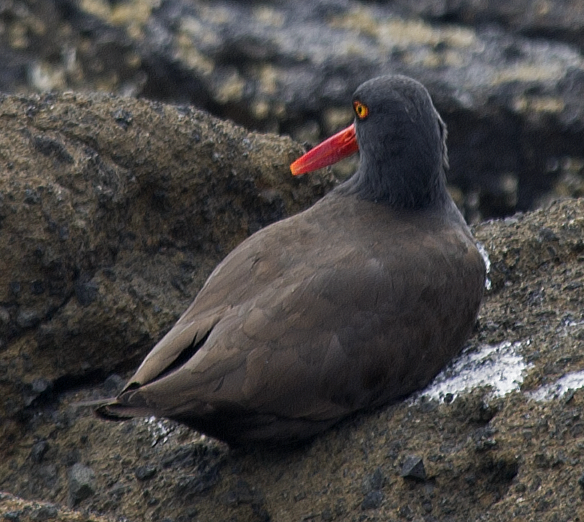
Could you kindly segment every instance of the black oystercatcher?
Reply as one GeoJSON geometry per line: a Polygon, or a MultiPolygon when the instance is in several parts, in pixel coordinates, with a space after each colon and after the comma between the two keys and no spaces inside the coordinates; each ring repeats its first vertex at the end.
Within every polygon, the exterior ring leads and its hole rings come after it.
{"type": "Polygon", "coordinates": [[[232,251],[211,275],[191,306],[146,358],[117,399],[97,410],[104,417],[121,419],[141,415],[154,415],[172,419],[234,445],[256,442],[289,443],[309,438],[354,412],[388,403],[426,385],[461,348],[474,325],[483,293],[485,267],[470,232],[444,186],[447,163],[446,129],[423,85],[403,76],[386,76],[363,83],[354,94],[355,123],[297,160],[290,169],[297,175],[329,164],[360,149],[358,172],[309,209],[257,232],[232,251]]]}

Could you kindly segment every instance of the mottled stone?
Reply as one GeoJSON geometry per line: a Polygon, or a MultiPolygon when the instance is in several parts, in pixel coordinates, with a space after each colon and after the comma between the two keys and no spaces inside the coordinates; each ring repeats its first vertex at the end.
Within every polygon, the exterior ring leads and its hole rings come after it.
{"type": "Polygon", "coordinates": [[[96,479],[95,472],[90,468],[80,463],[76,463],[69,469],[69,501],[70,505],[74,506],[91,496],[95,493],[96,479]]]}

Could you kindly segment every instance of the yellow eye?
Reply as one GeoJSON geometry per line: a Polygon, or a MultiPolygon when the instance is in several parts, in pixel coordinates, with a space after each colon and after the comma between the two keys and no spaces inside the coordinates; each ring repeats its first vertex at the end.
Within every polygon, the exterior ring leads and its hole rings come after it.
{"type": "Polygon", "coordinates": [[[353,104],[355,112],[358,118],[362,120],[366,118],[369,112],[369,110],[367,106],[362,103],[358,101],[354,101],[353,104]]]}

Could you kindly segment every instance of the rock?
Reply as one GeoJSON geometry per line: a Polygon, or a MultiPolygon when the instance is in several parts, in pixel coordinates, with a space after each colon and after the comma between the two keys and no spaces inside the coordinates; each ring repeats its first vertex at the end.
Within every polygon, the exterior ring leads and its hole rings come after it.
{"type": "Polygon", "coordinates": [[[135,365],[185,309],[217,261],[253,231],[308,206],[333,185],[330,175],[294,179],[287,165],[304,150],[290,139],[256,135],[187,107],[173,107],[128,99],[70,94],[20,98],[3,95],[0,101],[0,116],[6,120],[0,139],[0,170],[13,165],[0,191],[2,206],[0,254],[3,264],[0,274],[0,365],[12,368],[0,384],[0,417],[14,416],[45,392],[34,387],[43,382],[47,391],[57,382],[62,387],[128,364],[135,365]],[[31,191],[39,195],[38,202],[30,204],[31,191]]]}
{"type": "Polygon", "coordinates": [[[495,448],[497,444],[496,438],[494,436],[497,430],[489,426],[481,428],[477,429],[472,435],[472,437],[476,444],[475,448],[477,452],[486,451],[495,448]]]}
{"type": "Polygon", "coordinates": [[[511,4],[501,1],[482,3],[476,3],[471,0],[461,0],[452,3],[440,2],[429,0],[417,0],[413,3],[406,0],[398,0],[397,4],[408,13],[417,14],[427,19],[439,22],[446,19],[451,23],[467,25],[488,24],[498,24],[516,33],[531,36],[538,35],[542,37],[553,34],[554,39],[575,44],[580,48],[584,47],[584,36],[574,29],[576,24],[581,23],[583,15],[578,0],[570,0],[555,4],[553,9],[542,8],[542,4],[529,0],[519,0],[511,4]]]}
{"type": "Polygon", "coordinates": [[[30,457],[34,462],[38,463],[42,462],[42,460],[49,448],[48,441],[43,440],[36,443],[32,448],[30,453],[30,457]]]}
{"type": "Polygon", "coordinates": [[[75,293],[77,299],[80,305],[84,306],[88,306],[94,302],[97,299],[99,287],[95,281],[91,281],[84,283],[78,282],[74,285],[75,293]]]}
{"type": "Polygon", "coordinates": [[[176,485],[176,495],[184,498],[192,498],[205,493],[218,483],[220,479],[219,472],[219,466],[214,466],[207,469],[204,469],[194,475],[185,475],[180,478],[176,485]]]}
{"type": "Polygon", "coordinates": [[[383,473],[381,467],[377,467],[373,473],[365,477],[362,484],[362,490],[364,494],[368,494],[372,491],[381,490],[384,484],[385,478],[383,473]]]}
{"type": "Polygon", "coordinates": [[[59,511],[56,506],[43,506],[31,513],[31,519],[39,522],[58,518],[59,511]]]}
{"type": "MultiPolygon", "coordinates": [[[[130,2],[47,2],[8,2],[0,11],[5,36],[0,43],[0,91],[21,94],[0,96],[3,131],[0,137],[0,260],[0,488],[35,501],[0,493],[0,519],[28,522],[37,519],[89,520],[85,514],[69,510],[68,466],[85,461],[95,472],[92,494],[76,505],[92,512],[91,519],[170,520],[362,519],[455,520],[574,520],[580,517],[582,412],[584,397],[578,378],[582,365],[584,278],[584,202],[571,199],[549,205],[559,195],[583,195],[581,146],[584,138],[582,12],[573,0],[548,8],[541,2],[408,1],[370,2],[322,0],[267,4],[168,0],[159,4],[130,2]],[[230,451],[219,443],[168,422],[145,420],[116,424],[102,422],[70,404],[111,393],[189,303],[211,269],[239,240],[266,224],[308,206],[331,186],[330,178],[289,179],[287,165],[303,148],[288,139],[253,134],[179,104],[188,102],[255,129],[278,131],[312,143],[351,119],[346,105],[355,84],[388,70],[413,75],[428,86],[450,129],[451,180],[470,220],[542,206],[546,209],[479,224],[474,231],[491,256],[490,284],[476,330],[459,360],[489,353],[477,366],[484,370],[500,355],[507,375],[521,362],[509,388],[502,392],[494,381],[459,389],[450,385],[442,398],[415,398],[345,421],[306,446],[286,451],[230,451]],[[418,455],[432,473],[423,483],[400,478],[404,455],[418,455]],[[166,100],[170,105],[107,95],[29,94],[39,89],[98,91],[166,100]],[[146,462],[158,471],[143,482],[133,472],[146,462]],[[103,387],[101,381],[115,370],[121,377],[103,387]]],[[[341,177],[352,169],[347,164],[335,172],[341,177]]]]}
{"type": "Polygon", "coordinates": [[[96,480],[95,473],[92,469],[79,463],[75,463],[71,468],[69,472],[69,495],[70,505],[74,506],[91,496],[95,493],[96,480]]]}
{"type": "Polygon", "coordinates": [[[141,481],[147,480],[155,476],[157,470],[156,466],[150,465],[143,465],[145,466],[140,466],[135,469],[134,473],[137,479],[141,481]]]}
{"type": "MultiPolygon", "coordinates": [[[[534,0],[522,0],[511,7],[505,2],[437,2],[429,0],[386,2],[303,0],[291,3],[269,4],[167,0],[162,7],[140,1],[140,17],[119,4],[68,3],[65,10],[58,0],[48,0],[21,10],[9,3],[5,12],[7,41],[0,44],[0,90],[7,92],[98,89],[173,103],[190,103],[251,128],[293,135],[297,140],[315,142],[348,122],[352,115],[346,106],[356,86],[375,75],[399,72],[418,78],[428,86],[450,129],[450,181],[460,189],[461,201],[471,219],[506,215],[537,206],[551,190],[560,194],[574,177],[565,160],[580,162],[584,115],[580,101],[584,90],[584,39],[578,30],[584,21],[582,10],[575,0],[565,1],[551,9],[534,0]]],[[[37,132],[31,136],[36,151],[65,165],[74,158],[63,140],[37,132]]],[[[138,124],[131,110],[117,107],[111,117],[122,132],[138,124]]],[[[41,201],[42,193],[30,186],[32,200],[41,201]]],[[[346,164],[335,169],[339,175],[347,174],[346,164]]],[[[34,106],[26,114],[34,115],[34,106]]]]}
{"type": "MultiPolygon", "coordinates": [[[[171,423],[147,419],[120,423],[101,422],[84,409],[71,414],[69,405],[95,392],[104,393],[100,378],[85,391],[68,390],[60,380],[42,404],[30,406],[30,415],[0,425],[4,431],[0,452],[8,457],[0,460],[0,489],[62,504],[70,503],[66,463],[90,463],[95,473],[93,494],[76,505],[93,512],[142,520],[154,511],[174,520],[185,517],[195,501],[199,519],[277,517],[280,512],[296,519],[325,514],[339,520],[372,515],[388,520],[400,513],[409,518],[475,520],[486,513],[500,521],[575,519],[579,514],[580,445],[584,394],[578,379],[582,360],[581,349],[584,291],[584,201],[567,199],[540,211],[477,225],[475,233],[490,255],[490,284],[474,334],[459,360],[474,360],[477,373],[486,373],[497,357],[502,357],[503,370],[489,375],[489,380],[466,389],[455,387],[457,363],[446,369],[448,401],[422,394],[386,408],[349,419],[303,447],[278,451],[263,450],[231,451],[218,442],[171,423]],[[432,473],[424,482],[400,478],[404,456],[417,455],[432,473]],[[45,439],[51,444],[40,465],[28,457],[34,444],[45,439]],[[146,463],[159,471],[146,481],[139,482],[133,471],[146,463]],[[500,391],[495,376],[512,376],[512,386],[500,391]],[[487,358],[478,357],[487,349],[487,358]]],[[[4,360],[3,376],[23,370],[11,360],[4,360]]],[[[39,381],[27,389],[42,393],[46,383],[39,381]]],[[[18,509],[0,503],[0,513],[15,513],[18,509]]],[[[126,326],[124,315],[112,316],[126,326]]],[[[103,282],[112,280],[111,276],[101,272],[103,282]]]]}
{"type": "Polygon", "coordinates": [[[111,518],[104,517],[94,514],[77,512],[57,505],[39,501],[25,500],[0,491],[0,512],[4,520],[12,522],[35,522],[47,520],[54,520],[72,522],[111,522],[111,518]]]}
{"type": "Polygon", "coordinates": [[[34,473],[36,479],[37,477],[41,483],[40,488],[44,487],[53,490],[58,487],[59,483],[60,476],[58,467],[55,463],[51,462],[51,463],[41,465],[34,473]]]}
{"type": "Polygon", "coordinates": [[[38,313],[34,310],[20,310],[16,318],[16,325],[23,329],[31,328],[38,325],[41,321],[41,318],[38,313]]]}
{"type": "MultiPolygon", "coordinates": [[[[25,406],[30,406],[33,402],[41,397],[45,397],[52,391],[53,387],[53,383],[50,381],[42,377],[34,379],[31,384],[24,387],[25,391],[23,394],[23,401],[25,406]]],[[[27,364],[24,370],[28,370],[30,369],[27,364]]],[[[28,361],[30,359],[25,359],[28,361]]]]}
{"type": "Polygon", "coordinates": [[[384,497],[383,492],[376,490],[368,493],[365,498],[361,504],[361,509],[365,511],[366,510],[376,509],[380,507],[383,501],[384,497]]]}
{"type": "Polygon", "coordinates": [[[423,460],[421,457],[414,455],[409,455],[405,459],[401,469],[401,476],[404,478],[412,479],[420,481],[425,481],[427,477],[423,460]]]}

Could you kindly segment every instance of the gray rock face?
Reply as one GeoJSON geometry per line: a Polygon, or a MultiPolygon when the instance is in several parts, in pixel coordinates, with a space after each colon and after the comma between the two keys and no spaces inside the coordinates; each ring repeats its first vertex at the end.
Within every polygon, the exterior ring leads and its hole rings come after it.
{"type": "MultiPolygon", "coordinates": [[[[8,29],[0,43],[0,90],[15,92],[45,90],[102,90],[177,103],[187,102],[251,128],[289,134],[301,142],[313,143],[351,120],[349,101],[353,90],[364,81],[380,74],[400,73],[415,77],[428,87],[450,130],[450,182],[462,191],[460,198],[471,221],[537,207],[549,191],[582,192],[582,183],[573,183],[574,162],[582,157],[581,146],[584,136],[584,114],[581,101],[584,90],[583,38],[579,28],[584,22],[584,13],[576,0],[548,3],[533,0],[477,2],[468,1],[438,2],[425,0],[389,2],[311,0],[260,3],[231,1],[169,0],[162,2],[79,2],[49,0],[11,2],[1,11],[8,29]]],[[[42,136],[34,136],[38,149],[67,162],[67,152],[42,136]]],[[[121,126],[132,124],[120,111],[117,118],[121,126]]],[[[344,176],[350,168],[345,164],[334,171],[344,176]]],[[[30,192],[29,202],[39,197],[30,192]]]]}
{"type": "MultiPolygon", "coordinates": [[[[456,383],[457,361],[445,373],[446,391],[427,395],[345,421],[310,444],[289,452],[253,451],[230,452],[220,444],[166,421],[140,420],[117,424],[101,421],[72,404],[109,393],[120,383],[114,373],[102,387],[92,372],[109,376],[114,368],[130,368],[191,300],[198,286],[220,256],[257,227],[308,204],[331,185],[327,178],[290,179],[287,164],[301,149],[290,140],[253,134],[189,110],[109,97],[70,95],[33,98],[5,97],[0,108],[5,122],[4,171],[1,249],[9,270],[0,272],[3,308],[2,401],[0,488],[17,495],[131,519],[191,518],[252,520],[318,518],[329,520],[365,517],[473,520],[486,515],[497,520],[576,518],[579,511],[582,389],[579,378],[582,330],[584,202],[569,199],[546,210],[479,225],[474,231],[490,255],[490,284],[476,331],[463,355],[490,381],[462,379],[476,387],[464,390],[456,383]],[[412,454],[424,465],[424,480],[405,480],[403,465],[412,454]],[[62,145],[39,150],[32,142],[16,138],[26,129],[31,136],[43,134],[62,145]],[[16,321],[19,309],[36,310],[41,323],[24,327],[16,321]],[[496,376],[513,373],[516,383],[500,391],[496,376]],[[500,356],[504,370],[490,370],[500,356]],[[120,125],[118,108],[128,112],[120,125]],[[76,481],[68,470],[80,470],[76,481]]],[[[0,513],[14,514],[23,503],[7,495],[0,497],[0,513]]],[[[27,513],[48,513],[29,506],[27,513]]]]}
{"type": "Polygon", "coordinates": [[[88,2],[14,0],[0,5],[0,90],[28,94],[0,98],[0,491],[0,515],[7,520],[190,520],[439,520],[556,521],[581,519],[583,410],[582,359],[584,280],[584,202],[566,199],[543,210],[477,225],[474,232],[491,256],[490,285],[475,333],[461,357],[444,373],[439,390],[343,422],[307,446],[284,452],[261,450],[235,452],[174,424],[146,419],[117,424],[100,421],[74,403],[114,393],[128,373],[187,306],[212,268],[235,244],[260,227],[310,205],[334,184],[330,176],[291,179],[287,166],[303,149],[290,139],[251,133],[190,108],[105,95],[63,94],[30,95],[37,89],[103,90],[196,105],[254,128],[289,133],[300,141],[315,141],[349,121],[348,98],[358,82],[384,72],[408,73],[427,84],[450,128],[451,181],[465,193],[460,197],[469,217],[504,215],[555,195],[583,194],[582,167],[584,73],[581,54],[583,13],[577,2],[396,1],[391,3],[344,1],[248,3],[220,1],[88,2]],[[424,480],[405,480],[403,465],[412,454],[424,465],[424,480]],[[489,379],[467,379],[468,366],[489,379]]]}
{"type": "Polygon", "coordinates": [[[406,458],[402,466],[401,472],[401,476],[404,478],[412,479],[421,481],[425,481],[427,477],[423,460],[421,457],[414,455],[410,455],[406,457],[406,458]]]}
{"type": "Polygon", "coordinates": [[[69,471],[69,505],[74,506],[93,495],[95,492],[95,485],[96,481],[95,472],[90,468],[79,463],[75,463],[69,471]]]}
{"type": "Polygon", "coordinates": [[[303,151],[290,140],[251,134],[190,108],[170,107],[137,100],[67,94],[27,98],[5,96],[0,99],[0,118],[4,123],[0,139],[0,258],[3,264],[0,273],[0,417],[13,418],[25,407],[49,398],[55,388],[111,370],[131,360],[134,365],[185,309],[214,265],[247,235],[316,201],[332,184],[332,178],[314,176],[294,180],[289,171],[288,164],[303,151]]]}

